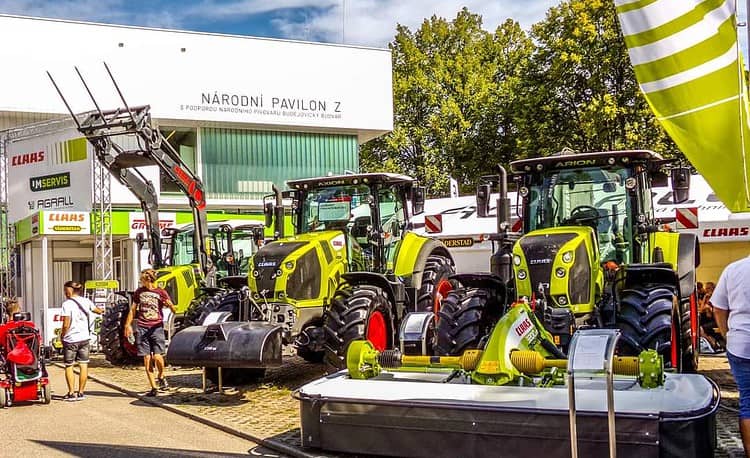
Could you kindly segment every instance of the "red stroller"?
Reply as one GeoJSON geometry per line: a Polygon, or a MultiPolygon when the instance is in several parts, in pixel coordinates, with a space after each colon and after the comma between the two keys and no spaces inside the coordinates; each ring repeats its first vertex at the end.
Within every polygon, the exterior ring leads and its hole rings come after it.
{"type": "Polygon", "coordinates": [[[51,392],[48,375],[42,354],[41,335],[33,322],[29,321],[28,313],[19,313],[14,315],[14,321],[0,325],[0,408],[9,407],[15,402],[37,400],[49,405],[51,399],[51,392]]]}

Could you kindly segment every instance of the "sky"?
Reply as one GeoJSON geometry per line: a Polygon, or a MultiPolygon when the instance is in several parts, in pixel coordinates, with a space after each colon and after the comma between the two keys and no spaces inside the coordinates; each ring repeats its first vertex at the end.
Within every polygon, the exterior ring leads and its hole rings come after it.
{"type": "Polygon", "coordinates": [[[465,5],[472,12],[482,14],[486,30],[493,30],[508,18],[513,18],[525,29],[543,19],[548,8],[560,0],[287,0],[0,0],[0,13],[174,29],[338,43],[384,47],[394,38],[397,23],[406,25],[414,31],[425,18],[434,14],[450,19],[455,18],[457,12],[465,5]]]}

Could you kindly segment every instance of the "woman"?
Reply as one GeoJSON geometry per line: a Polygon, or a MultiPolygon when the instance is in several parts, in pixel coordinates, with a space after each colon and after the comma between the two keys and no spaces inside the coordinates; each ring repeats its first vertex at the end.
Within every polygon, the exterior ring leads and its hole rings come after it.
{"type": "Polygon", "coordinates": [[[705,291],[703,297],[699,302],[699,310],[701,329],[701,333],[708,341],[715,351],[724,351],[724,340],[719,333],[714,330],[718,327],[714,315],[713,307],[710,301],[712,295],[715,288],[715,282],[707,282],[705,286],[705,291]]]}

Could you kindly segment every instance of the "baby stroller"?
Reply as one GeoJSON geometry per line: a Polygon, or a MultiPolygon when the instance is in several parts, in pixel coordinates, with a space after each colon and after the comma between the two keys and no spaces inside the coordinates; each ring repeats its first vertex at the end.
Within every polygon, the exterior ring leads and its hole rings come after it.
{"type": "Polygon", "coordinates": [[[51,392],[48,375],[41,350],[41,334],[34,323],[30,321],[30,313],[15,313],[12,320],[0,326],[0,408],[9,407],[15,402],[35,400],[41,401],[45,404],[49,404],[51,400],[51,392]]]}

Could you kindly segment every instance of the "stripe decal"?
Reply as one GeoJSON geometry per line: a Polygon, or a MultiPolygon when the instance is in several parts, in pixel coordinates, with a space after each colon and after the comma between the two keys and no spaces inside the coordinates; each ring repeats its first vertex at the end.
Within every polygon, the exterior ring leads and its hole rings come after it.
{"type": "Polygon", "coordinates": [[[664,129],[697,170],[702,174],[724,204],[733,212],[750,212],[750,167],[748,160],[750,137],[744,67],[737,40],[736,13],[736,0],[614,0],[624,38],[638,83],[649,105],[664,129]]]}

